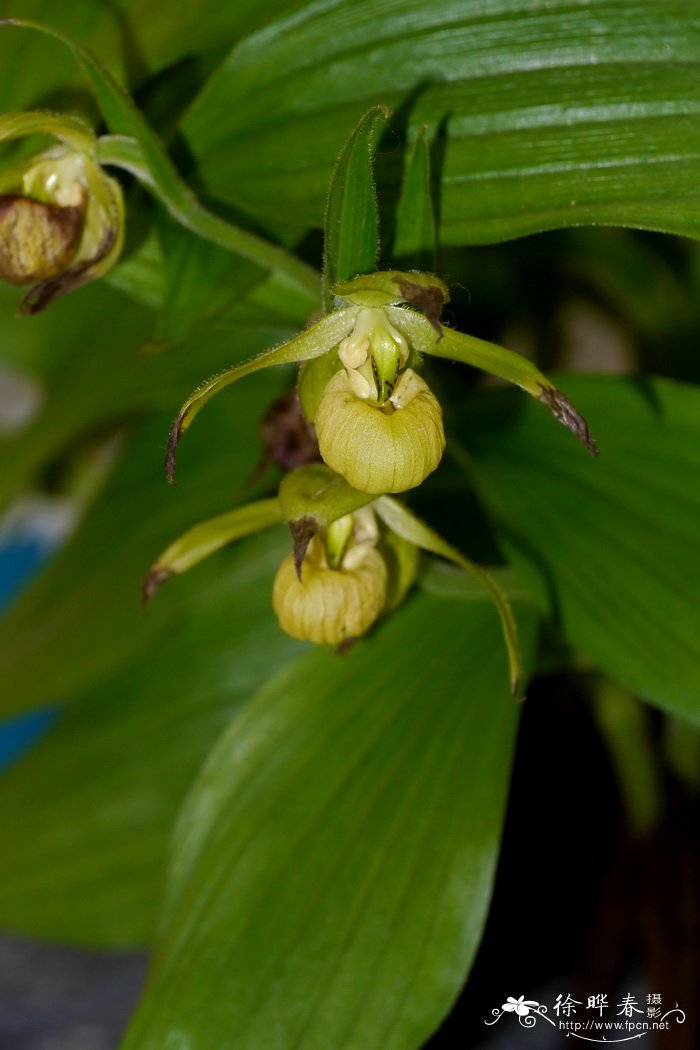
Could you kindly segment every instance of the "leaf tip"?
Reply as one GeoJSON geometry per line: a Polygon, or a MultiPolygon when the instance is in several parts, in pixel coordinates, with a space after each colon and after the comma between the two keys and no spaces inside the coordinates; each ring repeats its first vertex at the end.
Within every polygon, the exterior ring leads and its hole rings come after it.
{"type": "Polygon", "coordinates": [[[183,424],[183,414],[181,413],[176,418],[171,427],[168,437],[164,467],[167,480],[169,485],[174,486],[176,483],[175,479],[176,463],[176,451],[184,431],[183,424]]]}
{"type": "Polygon", "coordinates": [[[144,577],[142,583],[142,609],[146,607],[152,599],[157,591],[171,576],[175,575],[173,570],[165,568],[159,568],[156,566],[148,571],[144,577]]]}
{"type": "Polygon", "coordinates": [[[536,398],[544,404],[554,417],[558,421],[568,428],[582,443],[593,457],[598,457],[600,450],[585,419],[577,410],[569,399],[555,387],[540,385],[541,392],[536,398]]]}

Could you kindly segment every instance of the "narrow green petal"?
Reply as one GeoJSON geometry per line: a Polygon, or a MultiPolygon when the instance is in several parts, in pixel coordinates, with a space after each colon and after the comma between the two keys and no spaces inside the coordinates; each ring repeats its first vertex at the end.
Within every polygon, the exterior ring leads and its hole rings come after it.
{"type": "Polygon", "coordinates": [[[545,406],[557,420],[569,428],[593,456],[598,456],[598,447],[585,420],[566,397],[525,357],[500,346],[442,326],[438,335],[428,318],[419,313],[398,307],[387,307],[387,313],[393,323],[417,351],[470,365],[497,376],[522,388],[545,406]]]}
{"type": "Polygon", "coordinates": [[[197,524],[183,534],[163,551],[145,576],[143,583],[143,599],[145,604],[151,599],[161,585],[172,576],[182,574],[227,544],[280,522],[282,518],[278,499],[271,498],[240,507],[197,524]]]}
{"type": "Polygon", "coordinates": [[[449,560],[478,579],[489,592],[497,609],[501,622],[509,662],[511,693],[517,697],[522,670],[518,629],[511,604],[500,586],[481,568],[468,559],[417,518],[403,505],[389,496],[382,496],[373,504],[374,508],[386,525],[404,539],[428,552],[449,560]]]}
{"type": "Polygon", "coordinates": [[[246,376],[272,366],[309,360],[320,356],[338,344],[351,331],[357,312],[357,308],[348,308],[327,315],[295,337],[247,362],[236,365],[208,379],[189,397],[182,407],[172,426],[169,436],[166,458],[166,472],[169,482],[173,483],[175,468],[175,452],[179,442],[199,411],[209,399],[227,386],[246,376]]]}

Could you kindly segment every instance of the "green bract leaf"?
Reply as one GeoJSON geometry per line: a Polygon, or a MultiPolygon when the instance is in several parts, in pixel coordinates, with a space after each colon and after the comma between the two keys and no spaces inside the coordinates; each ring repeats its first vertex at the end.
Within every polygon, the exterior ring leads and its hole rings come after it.
{"type": "Polygon", "coordinates": [[[384,106],[375,106],[364,115],[348,139],[339,157],[331,180],[325,212],[323,284],[326,309],[331,305],[331,287],[338,282],[375,269],[379,250],[379,231],[377,203],[373,172],[373,149],[380,120],[388,118],[389,111],[384,106]]]}
{"type": "Polygon", "coordinates": [[[183,405],[171,428],[166,459],[166,474],[171,484],[174,480],[175,464],[175,452],[182,436],[206,402],[218,392],[238,380],[263,369],[277,365],[306,361],[320,356],[336,346],[350,331],[357,313],[356,308],[342,309],[324,317],[297,336],[249,361],[231,368],[214,376],[202,384],[183,405]]]}
{"type": "Polygon", "coordinates": [[[396,213],[396,225],[393,250],[393,258],[420,268],[434,269],[437,247],[436,227],[431,184],[430,153],[426,135],[426,127],[419,128],[413,147],[409,151],[396,213]]]}
{"type": "Polygon", "coordinates": [[[558,428],[553,428],[531,403],[515,403],[503,393],[476,400],[460,415],[471,454],[473,482],[499,527],[509,558],[515,562],[542,609],[553,615],[570,642],[642,697],[700,724],[700,497],[700,389],[667,381],[567,376],[567,385],[594,423],[605,452],[595,463],[580,455],[558,428]]]}
{"type": "Polygon", "coordinates": [[[497,345],[443,326],[437,336],[428,319],[414,312],[390,307],[387,312],[392,321],[419,352],[462,362],[488,372],[521,387],[543,404],[557,420],[571,430],[593,456],[598,456],[598,447],[585,420],[565,395],[560,391],[526,357],[497,345]]]}
{"type": "Polygon", "coordinates": [[[374,497],[354,489],[339,475],[323,464],[309,464],[290,472],[282,481],[279,491],[279,502],[282,516],[287,523],[292,534],[296,565],[299,572],[307,547],[314,535],[334,521],[370,503],[374,497]]]}
{"type": "Polygon", "coordinates": [[[368,639],[342,658],[317,650],[271,681],[235,720],[206,765],[187,802],[177,828],[165,911],[147,990],[123,1050],[160,1050],[176,1038],[184,1045],[204,1048],[225,1047],[235,1029],[236,1050],[318,1050],[416,1050],[439,1024],[459,992],[478,944],[491,890],[518,710],[508,699],[499,624],[489,605],[444,602],[422,595],[407,603],[368,639]]]}
{"type": "Polygon", "coordinates": [[[407,508],[389,496],[382,496],[375,502],[375,509],[386,525],[404,539],[424,550],[449,560],[476,578],[487,589],[498,611],[508,654],[511,690],[513,695],[517,695],[522,680],[522,665],[517,625],[510,602],[501,588],[489,574],[468,559],[412,514],[407,508]]]}
{"type": "MultiPolygon", "coordinates": [[[[50,940],[111,948],[146,946],[154,937],[166,871],[169,841],[179,806],[210,749],[236,712],[270,676],[295,658],[302,647],[280,631],[271,607],[270,589],[276,568],[285,553],[287,539],[279,529],[245,541],[190,578],[196,589],[156,639],[149,631],[149,648],[80,695],[61,696],[72,701],[51,731],[24,759],[0,777],[0,833],[14,844],[0,867],[0,922],[4,928],[50,940]]],[[[175,592],[140,617],[135,594],[131,603],[132,631],[142,630],[179,596],[175,592]]],[[[50,665],[34,658],[49,693],[57,650],[51,645],[50,665]]],[[[103,635],[101,645],[114,649],[122,639],[103,635]]],[[[91,613],[103,617],[95,600],[91,613]]]]}
{"type": "Polygon", "coordinates": [[[406,106],[409,142],[423,124],[444,142],[440,179],[441,242],[464,244],[494,242],[547,229],[590,223],[631,225],[700,237],[700,124],[697,120],[700,58],[695,5],[687,0],[609,0],[572,4],[570,0],[530,3],[495,0],[400,0],[357,0],[353,3],[321,0],[298,9],[237,44],[206,85],[181,126],[209,191],[269,223],[320,226],[326,185],[345,132],[357,113],[380,99],[392,108],[406,106]]]}
{"type": "Polygon", "coordinates": [[[236,540],[269,527],[282,520],[278,500],[273,498],[246,505],[196,524],[163,551],[148,572],[143,583],[143,601],[148,602],[163,583],[174,575],[182,574],[222,547],[236,540]]]}
{"type": "Polygon", "coordinates": [[[127,93],[89,51],[76,40],[49,26],[20,19],[0,19],[0,26],[12,26],[31,29],[57,39],[70,49],[86,75],[107,125],[117,138],[111,151],[105,145],[100,154],[103,163],[118,164],[136,176],[165,205],[176,220],[199,235],[265,268],[278,271],[307,294],[311,303],[317,294],[318,278],[314,271],[285,250],[219,218],[203,207],[178,174],[163,146],[127,93]]]}

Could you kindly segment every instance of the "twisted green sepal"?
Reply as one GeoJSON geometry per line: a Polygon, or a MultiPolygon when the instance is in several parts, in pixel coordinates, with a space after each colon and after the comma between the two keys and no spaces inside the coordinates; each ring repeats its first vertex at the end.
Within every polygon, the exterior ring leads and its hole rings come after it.
{"type": "Polygon", "coordinates": [[[143,605],[148,603],[162,584],[173,576],[182,574],[227,544],[283,521],[278,500],[271,498],[240,507],[197,524],[182,535],[165,549],[144,577],[142,588],[143,605]]]}
{"type": "Polygon", "coordinates": [[[497,376],[520,387],[544,405],[556,419],[571,430],[593,456],[600,454],[598,447],[585,420],[566,397],[525,357],[495,344],[441,326],[441,335],[436,337],[433,322],[427,316],[396,306],[386,306],[386,312],[391,321],[418,352],[462,362],[497,376]]]}
{"type": "Polygon", "coordinates": [[[390,496],[382,496],[373,504],[373,508],[388,527],[404,539],[428,552],[449,560],[469,573],[482,583],[492,597],[500,618],[508,656],[512,695],[517,697],[522,669],[517,625],[510,602],[500,587],[489,574],[468,559],[417,518],[401,504],[390,496]]]}
{"type": "Polygon", "coordinates": [[[301,568],[309,543],[317,533],[339,519],[356,511],[372,502],[375,496],[354,489],[339,475],[321,462],[300,467],[285,476],[279,488],[279,501],[281,513],[292,534],[296,574],[301,577],[301,568]]]}
{"type": "Polygon", "coordinates": [[[173,424],[169,436],[165,464],[166,475],[169,483],[174,484],[176,449],[183,435],[206,402],[221,390],[242,378],[272,366],[306,361],[316,358],[329,351],[348,335],[352,328],[357,312],[356,308],[350,307],[327,315],[295,337],[247,362],[235,366],[212,377],[195,390],[182,407],[173,424]]]}

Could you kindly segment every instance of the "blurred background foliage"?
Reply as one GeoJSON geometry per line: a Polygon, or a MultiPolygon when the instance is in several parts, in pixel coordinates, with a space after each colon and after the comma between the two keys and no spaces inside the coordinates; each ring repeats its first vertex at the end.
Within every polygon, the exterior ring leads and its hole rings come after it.
{"type": "MultiPolygon", "coordinates": [[[[305,324],[320,301],[180,225],[127,174],[128,242],[119,267],[33,318],[15,318],[16,289],[0,293],[0,488],[7,580],[13,553],[32,536],[49,554],[0,622],[0,713],[46,719],[51,729],[0,778],[0,925],[40,939],[109,950],[156,947],[157,973],[127,1043],[131,1050],[163,1046],[169,1031],[185,1030],[198,1050],[218,1050],[235,1025],[239,1047],[338,1047],[418,1050],[446,1017],[469,971],[486,920],[518,720],[520,741],[493,910],[467,992],[429,1046],[476,1045],[490,1009],[510,993],[625,991],[627,982],[690,1006],[699,976],[697,792],[700,760],[700,404],[697,341],[700,328],[699,15],[693,0],[354,2],[340,0],[166,4],[3,2],[0,15],[44,20],[92,49],[130,93],[194,190],[213,212],[320,265],[325,192],[339,149],[362,114],[373,103],[393,107],[376,154],[384,264],[424,264],[432,245],[407,238],[398,202],[401,175],[420,127],[426,127],[440,246],[434,267],[453,287],[446,322],[534,358],[586,414],[603,452],[595,463],[536,405],[464,368],[430,361],[430,384],[443,401],[449,438],[446,461],[410,500],[416,510],[466,554],[486,564],[509,564],[534,678],[522,714],[509,700],[492,610],[457,572],[426,559],[419,586],[403,608],[342,660],[281,635],[270,607],[271,578],[289,542],[282,527],[220,553],[138,610],[142,574],[173,537],[202,518],[275,490],[281,474],[263,460],[259,421],[295,378],[288,370],[266,372],[213,403],[183,445],[175,491],[163,482],[162,462],[169,423],[198,381],[287,338],[305,324]]],[[[75,59],[56,39],[0,26],[0,80],[5,110],[46,107],[85,116],[98,131],[110,131],[75,59]]],[[[697,1016],[663,1046],[697,1046],[697,1016]]]]}

